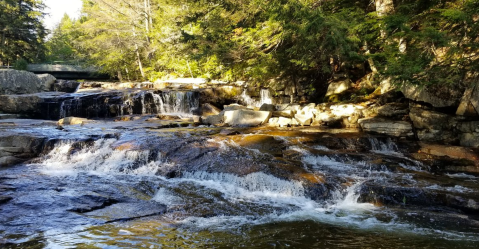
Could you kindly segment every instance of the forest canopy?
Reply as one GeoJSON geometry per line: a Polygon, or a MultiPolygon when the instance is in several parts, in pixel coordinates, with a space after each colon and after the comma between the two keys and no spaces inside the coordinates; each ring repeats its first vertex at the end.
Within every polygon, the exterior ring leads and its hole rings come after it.
{"type": "Polygon", "coordinates": [[[46,61],[73,61],[95,65],[113,76],[126,80],[153,80],[169,77],[199,77],[227,81],[246,80],[260,85],[277,84],[304,84],[314,90],[338,75],[344,75],[357,82],[369,73],[371,81],[387,79],[399,84],[405,81],[420,85],[435,84],[455,85],[463,83],[470,73],[478,70],[479,24],[479,0],[459,0],[453,1],[431,0],[379,0],[367,1],[345,0],[123,0],[84,0],[81,18],[72,21],[67,15],[53,32],[51,37],[44,45],[45,30],[38,21],[43,7],[40,0],[21,1],[7,0],[0,3],[0,30],[2,34],[2,63],[20,58],[30,61],[42,59],[46,61]]]}

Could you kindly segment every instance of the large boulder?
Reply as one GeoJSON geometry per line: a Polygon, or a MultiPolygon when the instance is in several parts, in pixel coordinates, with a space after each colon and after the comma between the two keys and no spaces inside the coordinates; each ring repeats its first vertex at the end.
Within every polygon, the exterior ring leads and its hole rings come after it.
{"type": "Polygon", "coordinates": [[[0,95],[0,111],[5,113],[22,114],[26,114],[37,113],[39,108],[39,104],[43,102],[43,98],[35,94],[25,94],[21,95],[0,95]]]}
{"type": "Polygon", "coordinates": [[[264,111],[241,110],[236,110],[232,111],[226,111],[223,116],[225,117],[224,122],[232,126],[246,126],[251,127],[260,125],[266,123],[272,117],[272,112],[264,111]]]}
{"type": "Polygon", "coordinates": [[[201,114],[204,116],[216,115],[220,114],[221,110],[215,106],[209,103],[208,103],[201,105],[201,114]]]}
{"type": "Polygon", "coordinates": [[[453,117],[446,114],[434,111],[427,110],[419,108],[411,108],[410,111],[409,116],[414,125],[415,128],[420,129],[443,130],[451,130],[456,126],[457,122],[453,117]]]}
{"type": "Polygon", "coordinates": [[[42,152],[44,143],[46,142],[46,138],[44,137],[33,135],[12,135],[6,134],[0,136],[0,167],[5,166],[9,166],[17,163],[22,162],[37,156],[42,152]]]}
{"type": "Polygon", "coordinates": [[[51,91],[53,90],[53,86],[56,81],[56,78],[53,76],[49,74],[41,74],[36,76],[40,79],[42,86],[43,84],[43,91],[51,91]]]}
{"type": "MultiPolygon", "coordinates": [[[[13,95],[0,95],[0,112],[14,114],[23,114],[34,117],[39,117],[44,112],[53,111],[51,110],[46,110],[44,106],[48,106],[48,103],[61,96],[64,93],[46,92],[42,92],[40,93],[29,94],[13,95]]],[[[42,118],[47,118],[46,116],[42,118]]]]}
{"type": "Polygon", "coordinates": [[[330,108],[332,114],[338,117],[348,117],[354,114],[354,113],[358,113],[362,115],[362,111],[364,108],[364,107],[360,105],[348,104],[342,104],[340,105],[332,105],[330,108]]]}
{"type": "Polygon", "coordinates": [[[213,115],[207,116],[202,118],[203,123],[209,125],[219,125],[223,123],[224,119],[223,115],[219,114],[217,115],[213,115]]]}
{"type": "Polygon", "coordinates": [[[456,146],[450,146],[435,144],[429,144],[420,142],[421,152],[430,154],[438,156],[445,156],[456,159],[464,159],[469,160],[475,163],[476,167],[479,166],[479,154],[475,151],[473,149],[456,146]]]}
{"type": "Polygon", "coordinates": [[[381,134],[398,137],[411,137],[414,135],[413,130],[411,123],[404,121],[396,121],[378,118],[365,118],[358,121],[358,122],[363,131],[372,133],[381,134]]]}
{"type": "Polygon", "coordinates": [[[240,110],[244,110],[248,109],[247,107],[242,105],[236,104],[232,104],[230,105],[225,105],[223,109],[223,111],[231,111],[240,110]]]}
{"type": "Polygon", "coordinates": [[[340,80],[333,82],[330,83],[327,90],[326,97],[329,96],[342,93],[350,89],[351,87],[351,81],[348,79],[344,79],[346,80],[340,80]]]}
{"type": "Polygon", "coordinates": [[[302,126],[310,126],[313,121],[314,115],[309,113],[307,114],[296,114],[295,117],[296,121],[302,126]]]}
{"type": "Polygon", "coordinates": [[[442,113],[438,112],[414,107],[410,109],[409,117],[413,123],[413,125],[416,129],[417,137],[420,141],[439,142],[450,144],[456,144],[460,141],[455,130],[458,121],[455,117],[442,113]]]}
{"type": "Polygon", "coordinates": [[[85,118],[71,117],[65,117],[67,118],[60,119],[57,124],[60,125],[80,125],[84,123],[84,122],[88,122],[89,120],[85,118]]]}
{"type": "Polygon", "coordinates": [[[77,91],[79,88],[81,84],[80,82],[69,80],[58,80],[53,86],[54,91],[61,92],[69,93],[73,93],[77,91]]]}
{"type": "Polygon", "coordinates": [[[43,81],[33,73],[25,71],[21,71],[10,69],[0,69],[0,94],[27,94],[40,92],[45,91],[47,87],[45,86],[43,81]]]}
{"type": "Polygon", "coordinates": [[[401,90],[405,97],[415,101],[428,103],[437,108],[446,107],[453,107],[458,106],[461,98],[463,94],[464,89],[444,86],[435,85],[429,86],[419,86],[406,83],[402,85],[401,90]]]}

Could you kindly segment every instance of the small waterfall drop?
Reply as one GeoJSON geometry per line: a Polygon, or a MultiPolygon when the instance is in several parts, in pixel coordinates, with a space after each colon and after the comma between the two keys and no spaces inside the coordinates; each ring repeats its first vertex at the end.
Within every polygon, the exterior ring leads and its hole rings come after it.
{"type": "Polygon", "coordinates": [[[163,160],[161,154],[155,155],[154,151],[135,149],[133,144],[117,144],[117,139],[101,139],[96,141],[90,146],[84,146],[84,148],[78,149],[78,143],[74,141],[68,141],[59,143],[47,154],[42,162],[44,172],[48,174],[59,175],[68,175],[83,172],[98,174],[105,174],[154,175],[159,171],[161,167],[167,167],[172,166],[163,160]]]}
{"type": "Polygon", "coordinates": [[[190,115],[199,108],[200,103],[199,102],[199,93],[190,91],[191,92],[172,91],[167,92],[163,92],[158,94],[154,94],[154,102],[158,107],[159,113],[164,114],[171,114],[190,115]]]}
{"type": "Polygon", "coordinates": [[[260,94],[261,97],[260,102],[260,106],[264,104],[273,104],[273,99],[272,101],[270,90],[268,89],[261,89],[260,94]]]}
{"type": "MultiPolygon", "coordinates": [[[[246,193],[250,194],[263,196],[288,197],[304,197],[304,188],[300,182],[282,180],[270,175],[265,174],[261,172],[253,173],[241,177],[230,174],[220,173],[209,173],[202,171],[197,172],[187,172],[183,174],[183,177],[187,179],[192,179],[202,181],[207,181],[211,183],[215,182],[214,186],[219,190],[230,195],[241,195],[246,193]]],[[[242,196],[246,197],[247,195],[242,196]]]]}
{"type": "Polygon", "coordinates": [[[255,99],[248,95],[246,89],[245,89],[242,94],[241,97],[242,101],[248,106],[253,107],[260,107],[264,104],[273,104],[273,99],[272,101],[270,90],[268,89],[261,89],[260,92],[260,98],[259,100],[255,100],[255,99]]]}
{"type": "Polygon", "coordinates": [[[397,145],[389,138],[384,142],[376,138],[369,138],[369,141],[372,147],[371,152],[388,155],[397,156],[404,156],[399,151],[397,145]]]}
{"type": "Polygon", "coordinates": [[[143,91],[116,91],[96,93],[79,93],[73,98],[63,100],[58,103],[58,117],[61,118],[72,116],[90,118],[104,118],[128,115],[163,114],[171,114],[185,116],[191,116],[195,111],[199,109],[200,104],[199,97],[199,92],[191,91],[165,91],[159,92],[143,91]]]}

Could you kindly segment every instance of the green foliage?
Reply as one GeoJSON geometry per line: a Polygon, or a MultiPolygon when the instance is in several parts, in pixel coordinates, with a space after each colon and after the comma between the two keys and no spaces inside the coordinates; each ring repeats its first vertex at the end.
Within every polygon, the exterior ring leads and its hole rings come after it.
{"type": "Polygon", "coordinates": [[[36,0],[2,0],[0,3],[0,65],[11,64],[21,58],[30,61],[37,61],[42,59],[44,51],[43,40],[46,35],[46,31],[41,21],[44,15],[43,11],[44,7],[42,1],[36,0]]]}
{"type": "Polygon", "coordinates": [[[478,56],[479,52],[479,24],[478,20],[479,0],[461,0],[449,1],[431,0],[373,1],[339,0],[318,1],[314,0],[207,0],[121,0],[84,0],[83,17],[75,22],[66,16],[47,44],[49,60],[74,60],[87,61],[102,68],[106,72],[128,80],[141,79],[154,80],[171,77],[200,77],[230,81],[246,80],[262,87],[274,81],[292,85],[302,84],[311,91],[324,92],[326,83],[335,73],[350,73],[358,65],[367,65],[363,74],[373,71],[383,77],[389,77],[397,84],[407,81],[417,84],[461,84],[468,72],[479,70],[478,56]],[[381,9],[381,4],[391,3],[389,10],[381,9]]]}
{"type": "Polygon", "coordinates": [[[24,59],[19,59],[14,63],[13,68],[17,70],[26,70],[28,65],[28,62],[24,59]]]}

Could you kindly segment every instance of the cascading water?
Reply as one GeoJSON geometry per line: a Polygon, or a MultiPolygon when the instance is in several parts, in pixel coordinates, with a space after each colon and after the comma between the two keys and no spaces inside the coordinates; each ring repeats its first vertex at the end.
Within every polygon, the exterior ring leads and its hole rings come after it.
{"type": "MultiPolygon", "coordinates": [[[[73,97],[60,101],[59,106],[59,112],[58,117],[62,118],[70,116],[92,118],[104,118],[128,115],[163,114],[171,114],[185,116],[191,116],[199,107],[199,93],[192,91],[185,92],[181,91],[165,91],[159,92],[142,90],[140,91],[115,91],[94,93],[88,92],[84,92],[75,93],[73,97]]],[[[53,118],[58,118],[53,115],[53,118]]]]}
{"type": "MultiPolygon", "coordinates": [[[[413,174],[414,163],[397,151],[397,145],[391,140],[371,140],[372,151],[360,155],[349,150],[338,150],[322,145],[298,142],[311,140],[298,138],[296,133],[290,136],[274,136],[273,144],[281,144],[282,158],[264,151],[264,146],[240,147],[231,136],[218,135],[207,138],[174,133],[159,135],[146,131],[131,131],[116,138],[89,140],[73,140],[58,142],[35,163],[8,170],[5,178],[0,177],[0,186],[12,186],[18,189],[18,198],[3,206],[0,216],[0,233],[9,240],[18,242],[18,234],[41,234],[37,242],[47,247],[106,247],[115,243],[128,247],[186,247],[190,248],[235,247],[293,247],[297,248],[326,247],[400,247],[456,245],[458,240],[463,248],[474,248],[478,240],[479,229],[468,231],[461,228],[453,229],[428,219],[438,214],[407,207],[411,201],[404,188],[425,184],[413,174]],[[403,209],[381,207],[378,202],[364,201],[365,196],[396,186],[402,191],[390,192],[404,200],[403,209]],[[24,227],[20,225],[29,223],[34,225],[24,227]],[[31,210],[35,210],[35,214],[29,215],[31,210]]],[[[449,187],[432,184],[423,188],[427,191],[445,191],[449,194],[472,194],[477,189],[457,183],[449,187]]],[[[165,103],[179,99],[184,100],[189,97],[172,94],[168,96],[151,96],[159,110],[166,111],[165,103]]],[[[176,101],[178,108],[190,109],[192,105],[186,105],[176,101]]],[[[256,133],[238,138],[252,141],[256,133]]],[[[257,141],[267,141],[268,135],[261,135],[257,141]]]]}
{"type": "Polygon", "coordinates": [[[261,99],[260,100],[260,105],[267,104],[273,104],[273,101],[271,97],[270,90],[268,89],[261,89],[260,94],[261,99]]]}
{"type": "Polygon", "coordinates": [[[242,94],[241,97],[242,101],[248,106],[255,107],[260,107],[264,104],[273,104],[273,99],[272,101],[270,90],[268,89],[261,89],[260,92],[260,99],[258,100],[253,99],[252,97],[247,94],[247,90],[245,89],[242,94]]]}
{"type": "Polygon", "coordinates": [[[167,114],[177,114],[190,115],[199,108],[199,96],[198,92],[189,92],[171,91],[169,92],[163,92],[159,94],[154,94],[155,98],[155,103],[157,103],[160,113],[167,114]]]}

